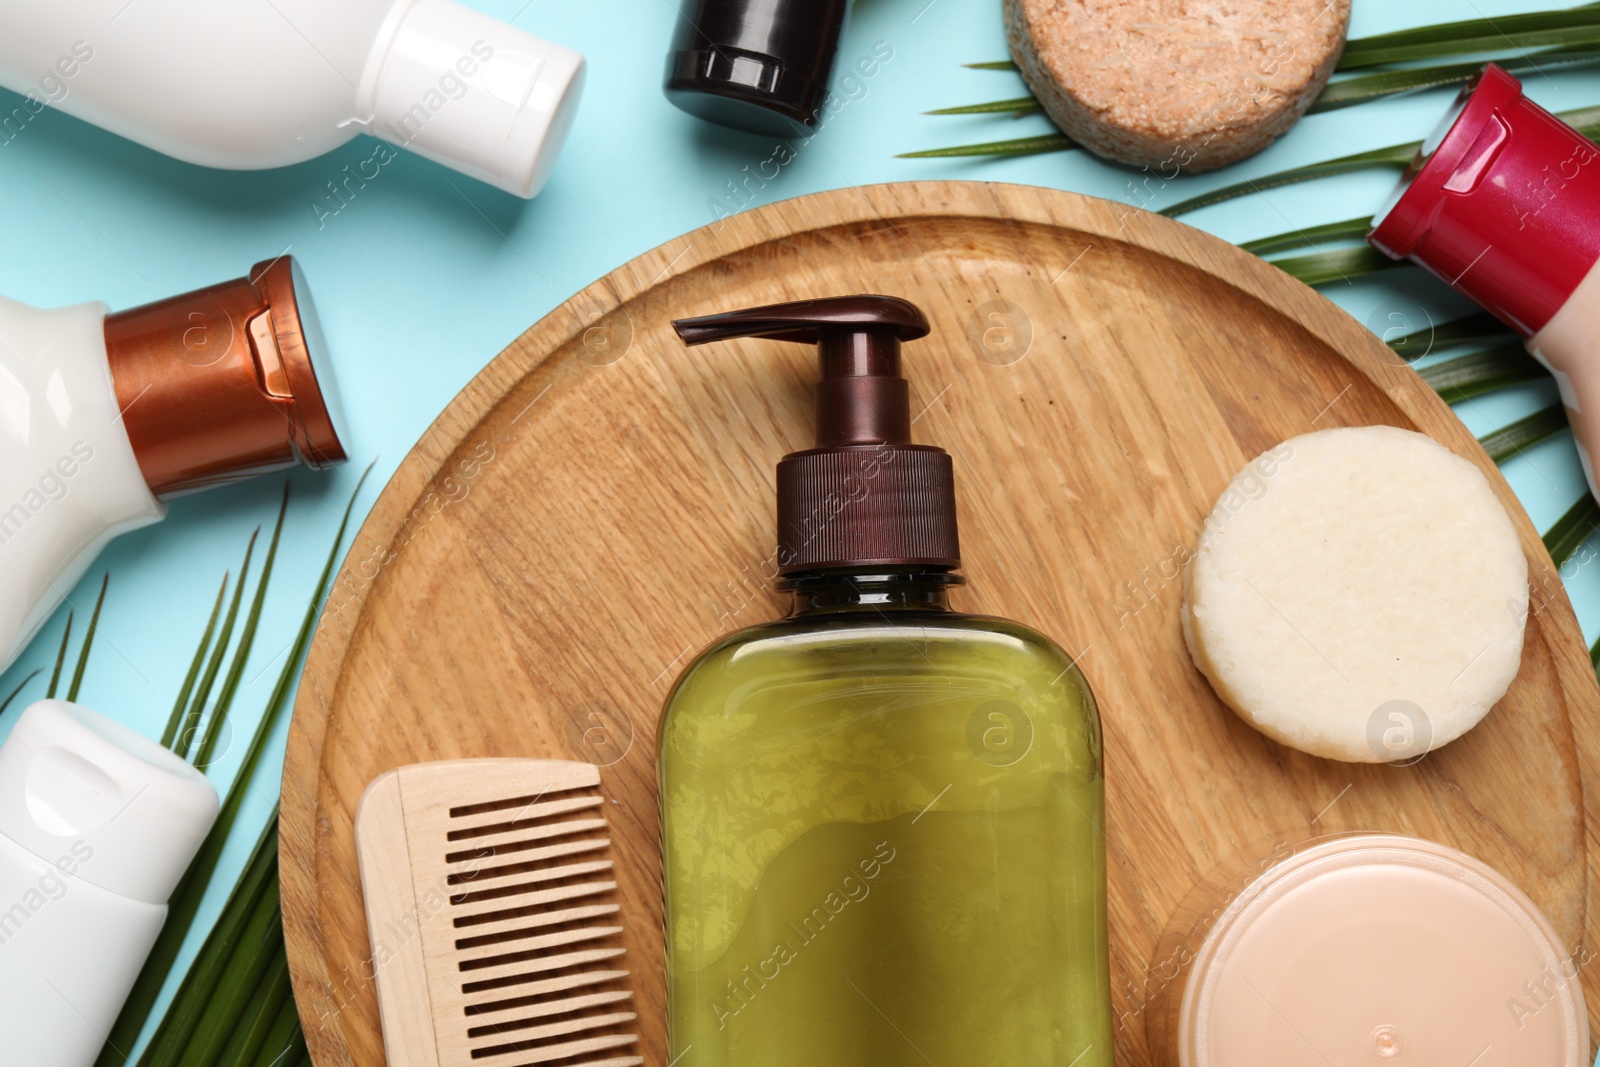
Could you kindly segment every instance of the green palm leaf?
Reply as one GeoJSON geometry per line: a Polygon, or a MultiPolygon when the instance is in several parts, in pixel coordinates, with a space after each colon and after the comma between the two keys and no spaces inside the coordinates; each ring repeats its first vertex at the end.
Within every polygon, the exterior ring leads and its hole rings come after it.
{"type": "MultiPolygon", "coordinates": [[[[1308,110],[1308,114],[1322,113],[1403,93],[1464,85],[1483,68],[1484,60],[1367,73],[1331,82],[1308,110]]],[[[1495,60],[1513,74],[1525,74],[1553,67],[1592,62],[1600,58],[1600,50],[1592,45],[1540,51],[1531,55],[1505,56],[1495,60]]]]}
{"type": "Polygon", "coordinates": [[[242,942],[250,918],[271,887],[275,890],[277,880],[276,857],[278,841],[275,809],[256,844],[241,876],[225,904],[216,924],[197,954],[139,1063],[141,1067],[175,1060],[198,1025],[210,991],[217,987],[231,955],[242,942]]]}
{"type": "MultiPolygon", "coordinates": [[[[370,465],[352,492],[297,633],[236,774],[223,799],[217,820],[171,900],[168,918],[95,1066],[123,1067],[118,1047],[131,1047],[141,1032],[187,935],[228,836],[233,829],[268,740],[282,716],[314,629],[359,493],[371,471],[370,465]]],[[[186,994],[181,986],[168,1014],[181,1016],[172,1026],[190,1026],[191,1036],[213,1001],[220,997],[229,1005],[243,1005],[247,1001],[234,996],[221,978],[201,979],[192,982],[186,994]]],[[[237,886],[222,914],[236,923],[247,923],[257,900],[246,897],[237,886]]],[[[225,962],[233,944],[219,921],[207,940],[225,962]]],[[[276,849],[257,844],[271,859],[271,883],[276,886],[276,849]]],[[[188,1042],[169,1041],[164,1047],[180,1055],[187,1051],[188,1042]]],[[[230,1036],[241,1021],[236,1017],[219,1025],[230,1036]]],[[[299,1049],[298,1027],[291,1033],[289,1048],[299,1049]]],[[[154,1041],[140,1066],[158,1062],[149,1058],[156,1047],[154,1041]]],[[[272,1050],[270,1034],[263,1055],[272,1050]]],[[[242,638],[240,655],[248,654],[242,638]]],[[[281,926],[273,936],[281,939],[281,926]]],[[[243,931],[244,925],[229,928],[243,931]]],[[[275,833],[275,821],[268,828],[275,833]]]]}
{"type": "Polygon", "coordinates": [[[1600,14],[1590,6],[1559,10],[1497,16],[1422,27],[1351,40],[1346,45],[1338,65],[1340,71],[1446,56],[1457,56],[1500,51],[1600,43],[1600,14]]]}
{"type": "Polygon", "coordinates": [[[42,668],[38,668],[26,675],[18,684],[0,703],[0,714],[3,714],[20,693],[24,687],[42,672],[42,668]]]}
{"type": "Polygon", "coordinates": [[[282,1007],[292,996],[286,950],[280,935],[273,953],[256,988],[247,1002],[247,1009],[216,1062],[225,1065],[252,1065],[264,1047],[282,1007]]]}
{"type": "Polygon", "coordinates": [[[56,695],[68,648],[74,619],[74,614],[70,609],[63,633],[46,692],[46,699],[53,699],[56,695]]]}
{"type": "Polygon", "coordinates": [[[1502,341],[1517,336],[1491,314],[1483,312],[1414,330],[1393,339],[1385,338],[1389,347],[1409,361],[1415,360],[1431,353],[1472,344],[1502,341]]]}
{"type": "Polygon", "coordinates": [[[1263,256],[1275,253],[1313,246],[1338,240],[1364,239],[1372,221],[1371,215],[1295,230],[1282,234],[1241,243],[1239,247],[1254,254],[1263,256]]]}
{"type": "MultiPolygon", "coordinates": [[[[1398,170],[1408,166],[1423,142],[1415,141],[1345,156],[1235,183],[1182,201],[1161,210],[1160,214],[1173,217],[1252,193],[1350,172],[1387,168],[1398,170]]],[[[1562,118],[1591,140],[1600,135],[1600,107],[1589,107],[1557,113],[1562,118]]]]}
{"type": "Polygon", "coordinates": [[[299,1057],[304,1051],[304,1041],[294,1000],[291,996],[279,1010],[261,1050],[253,1061],[248,1061],[251,1067],[285,1067],[289,1064],[299,1062],[299,1057]]]}
{"type": "Polygon", "coordinates": [[[1034,97],[1026,96],[980,104],[932,110],[923,113],[930,116],[949,115],[963,115],[1009,113],[1016,117],[1020,117],[1041,111],[1042,107],[1034,97]]]}
{"type": "Polygon", "coordinates": [[[1600,505],[1590,493],[1586,493],[1559,519],[1543,537],[1544,543],[1559,571],[1578,549],[1600,526],[1600,505]]]}
{"type": "Polygon", "coordinates": [[[1479,442],[1493,461],[1499,464],[1565,428],[1567,424],[1564,408],[1558,403],[1542,409],[1507,426],[1480,437],[1479,442]]]}
{"type": "Polygon", "coordinates": [[[1519,383],[1548,378],[1550,373],[1526,352],[1524,346],[1514,343],[1473,353],[1429,366],[1418,373],[1447,403],[1454,403],[1519,383]]]}
{"type": "Polygon", "coordinates": [[[951,158],[981,156],[988,157],[1000,156],[1011,157],[1060,151],[1076,147],[1066,135],[1057,133],[1009,140],[996,141],[956,147],[901,153],[895,158],[951,158]]]}
{"type": "Polygon", "coordinates": [[[288,487],[286,482],[275,525],[254,597],[239,642],[239,651],[233,658],[207,725],[198,750],[192,762],[198,768],[204,769],[209,766],[247,662],[248,652],[253,646],[280,541],[288,503],[288,487]]]}
{"type": "Polygon", "coordinates": [[[197,689],[186,712],[183,726],[174,744],[173,751],[181,757],[187,758],[190,747],[199,733],[199,723],[231,640],[249,573],[251,560],[259,531],[258,527],[250,536],[241,569],[241,575],[236,585],[219,635],[197,689]]]}
{"type": "Polygon", "coordinates": [[[82,683],[84,674],[97,629],[109,582],[108,572],[103,578],[100,590],[88,624],[65,699],[69,702],[76,702],[82,683]]]}
{"type": "Polygon", "coordinates": [[[1403,169],[1411,160],[1421,145],[1420,140],[1348,155],[1234,183],[1185,200],[1161,210],[1159,214],[1172,217],[1252,193],[1331,176],[1379,168],[1403,169]]]}
{"type": "MultiPolygon", "coordinates": [[[[210,1067],[222,1053],[238,1022],[246,1013],[248,1002],[271,962],[274,951],[283,952],[279,883],[275,877],[269,880],[260,899],[256,901],[249,918],[232,949],[191,1035],[176,1062],[177,1067],[210,1067]]],[[[156,1056],[149,1061],[155,1064],[173,1063],[172,1059],[156,1056]]]]}
{"type": "Polygon", "coordinates": [[[188,701],[208,649],[229,583],[229,574],[225,572],[211,613],[200,640],[160,741],[164,747],[171,748],[183,724],[188,701]]]}
{"type": "Polygon", "coordinates": [[[1409,265],[1401,261],[1395,261],[1372,247],[1363,246],[1314,253],[1304,256],[1283,258],[1267,261],[1308,285],[1315,286],[1327,284],[1337,281],[1349,282],[1366,275],[1409,265]]]}

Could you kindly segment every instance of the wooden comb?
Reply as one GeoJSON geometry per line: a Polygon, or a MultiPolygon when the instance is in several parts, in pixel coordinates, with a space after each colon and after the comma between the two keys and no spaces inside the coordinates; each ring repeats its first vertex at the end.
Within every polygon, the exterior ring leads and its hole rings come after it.
{"type": "Polygon", "coordinates": [[[628,971],[619,966],[624,947],[599,769],[591,764],[559,760],[479,759],[415,764],[385,773],[368,785],[357,811],[355,832],[387,1062],[393,1067],[619,1067],[642,1064],[628,971]]]}

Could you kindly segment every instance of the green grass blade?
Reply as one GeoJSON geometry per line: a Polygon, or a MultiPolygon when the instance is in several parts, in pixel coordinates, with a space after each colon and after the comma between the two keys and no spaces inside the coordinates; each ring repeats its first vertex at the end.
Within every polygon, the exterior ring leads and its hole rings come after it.
{"type": "Polygon", "coordinates": [[[291,996],[281,1008],[261,1049],[256,1056],[251,1067],[282,1067],[292,1056],[297,1055],[296,1043],[302,1041],[296,1004],[291,996]]]}
{"type": "Polygon", "coordinates": [[[1017,70],[1015,63],[1009,60],[984,62],[963,64],[966,69],[1004,71],[1013,71],[1017,70]]]}
{"type": "Polygon", "coordinates": [[[1549,377],[1549,372],[1526,352],[1522,344],[1512,344],[1465,355],[1421,369],[1420,376],[1448,403],[1453,403],[1520,383],[1549,377]]]}
{"type": "MultiPolygon", "coordinates": [[[[216,987],[252,916],[270,888],[277,884],[277,823],[275,809],[251,853],[239,881],[231,892],[213,929],[201,946],[194,961],[175,994],[171,1006],[159,1025],[139,1063],[140,1067],[176,1062],[197,1027],[211,993],[216,987]]],[[[145,983],[146,973],[141,973],[137,990],[145,983]]],[[[130,1044],[139,1031],[135,1030],[126,1043],[130,1044]]],[[[99,1062],[107,1061],[104,1050],[99,1062]]]]}
{"type": "Polygon", "coordinates": [[[215,643],[198,687],[190,703],[183,725],[173,747],[174,754],[187,759],[189,750],[199,732],[199,722],[210,697],[210,693],[229,646],[249,574],[252,556],[260,531],[258,526],[250,536],[241,569],[241,576],[235,585],[220,633],[215,643]]]}
{"type": "Polygon", "coordinates": [[[1431,353],[1469,344],[1497,342],[1517,336],[1491,314],[1484,312],[1417,329],[1394,338],[1384,337],[1386,344],[1408,361],[1413,361],[1431,353]]]}
{"type": "Polygon", "coordinates": [[[1303,256],[1282,258],[1266,261],[1308,285],[1316,286],[1338,282],[1348,282],[1376,272],[1407,266],[1405,262],[1392,260],[1386,255],[1368,246],[1313,253],[1303,256]]]}
{"type": "Polygon", "coordinates": [[[56,695],[68,648],[75,614],[69,610],[69,613],[46,692],[46,699],[53,699],[56,695]]]}
{"type": "Polygon", "coordinates": [[[1558,572],[1577,550],[1600,526],[1600,505],[1590,493],[1586,492],[1542,537],[1558,572]]]}
{"type": "Polygon", "coordinates": [[[1426,26],[1350,40],[1345,46],[1337,70],[1353,70],[1384,64],[1447,56],[1461,56],[1490,52],[1585,44],[1600,41],[1600,16],[1591,8],[1571,8],[1558,10],[1507,15],[1426,26]]]}
{"type": "Polygon", "coordinates": [[[1373,220],[1370,215],[1347,220],[1315,226],[1241,243],[1239,247],[1254,254],[1263,256],[1275,253],[1313,246],[1338,240],[1364,240],[1373,220]]]}
{"type": "Polygon", "coordinates": [[[160,741],[161,745],[170,749],[182,725],[186,708],[195,683],[209,647],[227,589],[230,575],[225,572],[211,613],[200,640],[160,741]]]}
{"type": "Polygon", "coordinates": [[[121,1067],[113,1046],[130,1048],[141,1032],[186,937],[242,805],[270,735],[280,719],[309,643],[360,491],[372,469],[369,465],[352,492],[294,641],[236,775],[222,801],[217,820],[170,900],[168,918],[110,1035],[110,1040],[94,1067],[121,1067]]]}
{"type": "Polygon", "coordinates": [[[18,684],[0,703],[0,714],[3,714],[20,693],[24,687],[42,672],[42,668],[38,668],[26,675],[18,684]]]}
{"type": "Polygon", "coordinates": [[[256,589],[239,641],[193,762],[200,770],[208,767],[220,737],[253,646],[280,541],[289,500],[289,486],[285,482],[280,507],[256,589]]]}
{"type": "Polygon", "coordinates": [[[1069,150],[1077,147],[1066,135],[1057,133],[1010,140],[995,141],[970,145],[902,153],[895,157],[904,159],[981,157],[1013,157],[1069,150]]]}
{"type": "Polygon", "coordinates": [[[76,701],[80,690],[92,648],[109,582],[109,572],[103,576],[102,584],[88,624],[65,699],[69,702],[76,701]]]}
{"type": "Polygon", "coordinates": [[[938,109],[924,112],[925,115],[936,116],[994,114],[1011,114],[1016,117],[1039,112],[1042,108],[1038,101],[1032,96],[1021,97],[980,104],[938,109]]]}
{"type": "Polygon", "coordinates": [[[1264,191],[1314,179],[1381,167],[1401,169],[1408,165],[1422,142],[1416,141],[1349,155],[1239,182],[1185,200],[1161,210],[1160,214],[1172,217],[1251,193],[1264,191]]]}
{"type": "Polygon", "coordinates": [[[242,1067],[253,1063],[262,1049],[283,1005],[291,996],[290,979],[283,937],[280,929],[275,938],[269,938],[270,960],[259,982],[246,1003],[244,1013],[236,1025],[230,1038],[216,1061],[218,1067],[242,1067]]]}
{"type": "Polygon", "coordinates": [[[1501,463],[1565,428],[1567,423],[1564,409],[1559,403],[1540,410],[1507,426],[1479,438],[1479,442],[1494,462],[1501,463]]]}

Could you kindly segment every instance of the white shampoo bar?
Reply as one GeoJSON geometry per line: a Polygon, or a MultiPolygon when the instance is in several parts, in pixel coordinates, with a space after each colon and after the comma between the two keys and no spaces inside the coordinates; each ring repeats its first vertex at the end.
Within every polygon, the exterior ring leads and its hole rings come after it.
{"type": "Polygon", "coordinates": [[[1528,605],[1528,568],[1516,530],[1479,469],[1422,434],[1385,426],[1332,429],[1294,438],[1259,456],[1235,478],[1206,521],[1199,547],[1185,573],[1183,628],[1193,660],[1223,700],[1260,731],[1286,745],[1315,755],[1353,762],[1386,762],[1414,758],[1464,735],[1503,696],[1519,669],[1528,605]]]}

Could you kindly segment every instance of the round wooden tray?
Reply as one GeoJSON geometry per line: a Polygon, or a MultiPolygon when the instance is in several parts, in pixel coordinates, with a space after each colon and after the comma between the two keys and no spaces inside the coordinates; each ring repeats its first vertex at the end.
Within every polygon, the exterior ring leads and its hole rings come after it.
{"type": "MultiPolygon", "coordinates": [[[[781,613],[764,567],[774,544],[774,463],[809,443],[814,354],[802,346],[756,341],[686,351],[668,320],[770,302],[858,292],[901,294],[927,310],[935,333],[905,350],[919,437],[954,454],[967,585],[957,605],[1037,625],[1077,655],[1099,697],[1106,741],[1111,943],[1119,1064],[1149,1064],[1143,1019],[1162,979],[1152,969],[1157,940],[1190,888],[1224,863],[1317,833],[1369,828],[1418,834],[1467,850],[1511,876],[1545,909],[1568,945],[1600,943],[1595,884],[1600,694],[1572,611],[1537,533],[1494,466],[1447,407],[1363,327],[1309,289],[1225,242],[1164,218],[1060,191],[970,183],[913,183],[828,192],[753,211],[681,237],[615,270],[535,325],[485,368],[440,416],[395,474],[355,541],[321,623],[298,696],[282,791],[283,910],[295,990],[311,1050],[319,1067],[383,1062],[352,830],[355,803],[372,777],[406,762],[488,756],[564,757],[604,762],[647,1063],[666,1065],[654,761],[655,717],[674,678],[697,649],[725,631],[781,613]],[[1376,422],[1421,430],[1482,467],[1516,523],[1531,565],[1533,604],[1520,676],[1497,710],[1468,736],[1412,767],[1357,766],[1314,759],[1267,741],[1220,704],[1190,662],[1180,637],[1178,565],[1219,493],[1245,461],[1284,438],[1315,429],[1376,422]]],[[[1583,972],[1591,1006],[1600,1003],[1600,968],[1583,972]]]]}

